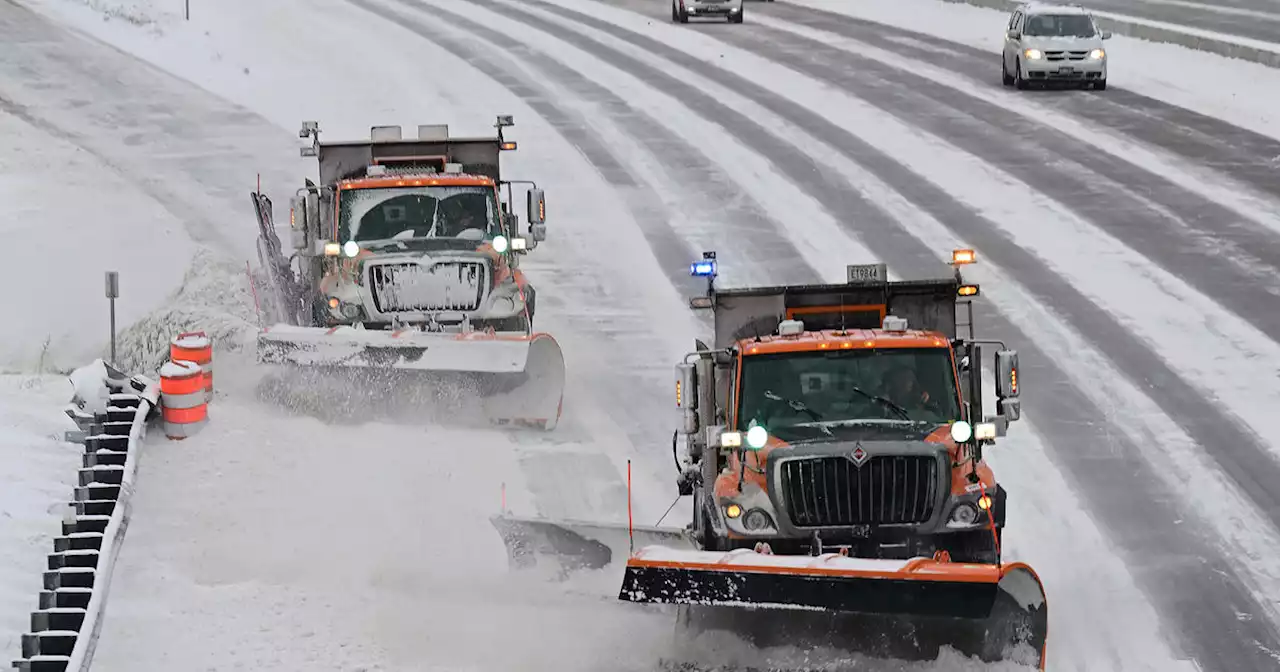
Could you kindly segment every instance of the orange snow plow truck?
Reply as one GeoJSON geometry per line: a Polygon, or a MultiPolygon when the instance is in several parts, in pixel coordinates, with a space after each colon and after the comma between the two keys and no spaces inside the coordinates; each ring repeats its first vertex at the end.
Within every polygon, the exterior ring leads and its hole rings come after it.
{"type": "Polygon", "coordinates": [[[826,648],[888,658],[936,659],[944,645],[988,662],[1013,661],[1043,669],[1047,634],[1047,599],[1037,574],[1027,565],[1001,561],[1006,494],[982,456],[1020,415],[1017,353],[997,341],[974,339],[972,302],[980,288],[963,280],[959,266],[975,261],[972,249],[953,253],[953,271],[938,279],[889,282],[884,264],[851,266],[844,284],[717,290],[715,253],[693,264],[692,274],[708,278],[708,294],[691,299],[691,307],[713,311],[714,345],[698,345],[677,369],[675,397],[684,418],[673,439],[680,495],[692,497],[693,520],[683,530],[498,516],[493,519],[516,566],[540,554],[568,556],[579,566],[604,566],[615,557],[627,557],[620,600],[676,604],[684,633],[727,629],[762,647],[826,648]],[[994,345],[995,416],[983,416],[983,345],[994,345]]]}
{"type": "Polygon", "coordinates": [[[260,311],[270,319],[257,338],[258,361],[278,368],[270,378],[276,399],[292,406],[307,406],[310,398],[327,410],[345,400],[383,409],[393,402],[408,402],[410,415],[419,413],[424,405],[465,404],[442,409],[441,417],[452,418],[473,409],[492,422],[553,429],[559,420],[565,375],[564,356],[553,337],[533,330],[537,294],[520,269],[520,260],[546,238],[544,194],[533,182],[503,180],[499,157],[517,146],[502,135],[513,120],[499,115],[493,137],[451,137],[447,125],[419,125],[416,137],[406,138],[399,126],[373,126],[368,140],[321,142],[316,122],[305,122],[299,135],[312,141],[300,154],[318,159],[320,184],[308,180],[291,201],[289,253],[285,252],[273,224],[271,200],[257,191],[251,195],[259,223],[260,311]],[[528,236],[519,235],[517,215],[511,212],[513,183],[527,184],[528,236]]]}

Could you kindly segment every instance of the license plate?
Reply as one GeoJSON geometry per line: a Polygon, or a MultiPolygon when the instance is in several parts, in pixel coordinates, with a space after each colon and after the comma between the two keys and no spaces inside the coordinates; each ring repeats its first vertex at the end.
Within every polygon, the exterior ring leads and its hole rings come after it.
{"type": "Polygon", "coordinates": [[[1071,74],[1075,72],[1075,67],[1060,67],[1058,71],[1065,74],[1071,74]]]}

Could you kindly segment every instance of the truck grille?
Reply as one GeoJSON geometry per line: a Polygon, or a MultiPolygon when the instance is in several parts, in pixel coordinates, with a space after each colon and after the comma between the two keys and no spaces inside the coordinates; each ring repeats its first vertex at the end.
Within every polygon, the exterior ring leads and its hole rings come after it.
{"type": "Polygon", "coordinates": [[[851,459],[841,456],[789,460],[781,465],[782,492],[793,524],[798,527],[813,527],[923,523],[932,516],[935,506],[939,476],[938,460],[931,456],[872,456],[859,468],[851,459]]]}
{"type": "Polygon", "coordinates": [[[370,265],[368,271],[369,285],[375,308],[378,312],[474,311],[478,309],[487,289],[486,265],[482,262],[443,262],[430,265],[411,263],[385,264],[370,265]]]}

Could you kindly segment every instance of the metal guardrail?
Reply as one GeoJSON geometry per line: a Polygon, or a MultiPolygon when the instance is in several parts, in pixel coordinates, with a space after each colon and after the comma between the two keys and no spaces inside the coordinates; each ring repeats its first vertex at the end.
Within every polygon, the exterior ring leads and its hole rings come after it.
{"type": "Polygon", "coordinates": [[[130,517],[131,499],[139,449],[149,425],[159,417],[159,384],[140,375],[131,377],[105,364],[108,399],[104,412],[87,412],[74,402],[66,411],[80,430],[67,432],[66,439],[85,446],[77,485],[62,522],[61,535],[55,538],[53,552],[49,553],[37,610],[32,612],[29,632],[21,636],[21,658],[12,663],[19,672],[86,672],[92,660],[101,628],[112,573],[130,517]]]}

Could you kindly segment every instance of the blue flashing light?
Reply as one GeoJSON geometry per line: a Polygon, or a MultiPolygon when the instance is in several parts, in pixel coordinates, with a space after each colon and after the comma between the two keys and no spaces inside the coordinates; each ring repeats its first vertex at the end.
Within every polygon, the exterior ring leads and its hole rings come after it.
{"type": "Polygon", "coordinates": [[[716,262],[713,260],[707,260],[705,259],[691,264],[691,275],[698,277],[707,277],[716,275],[716,262]]]}

